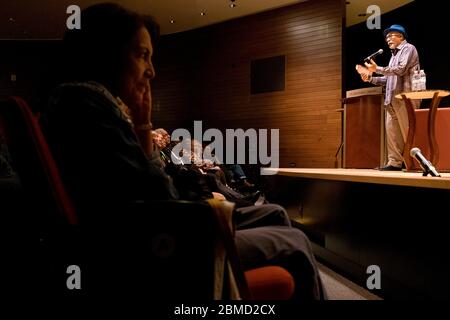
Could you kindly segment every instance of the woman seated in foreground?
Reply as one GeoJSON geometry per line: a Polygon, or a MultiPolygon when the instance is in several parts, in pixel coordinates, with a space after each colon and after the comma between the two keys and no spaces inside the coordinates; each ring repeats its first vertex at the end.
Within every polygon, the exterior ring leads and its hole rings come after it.
{"type": "MultiPolygon", "coordinates": [[[[151,200],[178,199],[178,192],[160,165],[157,151],[153,146],[151,130],[151,80],[156,76],[152,62],[153,46],[158,34],[158,29],[152,20],[127,10],[115,4],[97,4],[82,11],[82,30],[67,30],[64,39],[67,54],[67,65],[72,68],[71,82],[60,85],[54,92],[46,109],[41,116],[41,125],[61,170],[62,175],[80,212],[97,212],[91,208],[103,206],[106,202],[112,207],[137,200],[151,200]]],[[[279,265],[288,270],[294,278],[296,287],[293,299],[313,300],[325,298],[310,242],[304,233],[297,229],[285,225],[267,226],[236,230],[235,241],[241,263],[246,270],[267,265],[279,265]]],[[[80,219],[84,224],[103,220],[100,216],[82,215],[80,219]]]]}

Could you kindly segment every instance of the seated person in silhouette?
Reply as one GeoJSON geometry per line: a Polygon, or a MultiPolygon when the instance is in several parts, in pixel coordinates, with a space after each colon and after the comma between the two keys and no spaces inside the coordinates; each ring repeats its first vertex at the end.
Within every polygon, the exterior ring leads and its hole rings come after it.
{"type": "Polygon", "coordinates": [[[254,184],[249,182],[245,173],[241,165],[237,164],[225,164],[224,167],[230,177],[231,183],[231,184],[235,184],[237,188],[244,191],[251,190],[255,188],[254,184]]]}
{"type": "MultiPolygon", "coordinates": [[[[68,56],[66,66],[72,69],[70,82],[61,85],[53,92],[48,105],[41,117],[41,124],[64,179],[79,211],[81,224],[106,221],[102,214],[108,214],[104,207],[106,203],[112,208],[137,200],[169,200],[178,198],[178,192],[161,166],[157,150],[153,147],[151,117],[151,81],[155,76],[152,58],[154,43],[158,36],[157,27],[150,19],[129,11],[116,4],[97,4],[82,10],[82,30],[68,30],[63,38],[68,56]]],[[[296,286],[293,299],[324,299],[324,294],[309,240],[300,230],[287,226],[278,225],[242,229],[235,232],[235,241],[239,257],[245,270],[267,265],[278,265],[284,267],[293,275],[296,286]]]]}
{"type": "MultiPolygon", "coordinates": [[[[167,148],[167,141],[161,133],[163,129],[157,129],[154,133],[154,144],[159,148],[163,148],[160,152],[162,165],[168,175],[172,177],[175,186],[179,192],[181,200],[203,200],[213,198],[221,200],[228,200],[235,203],[234,218],[235,225],[237,229],[241,229],[260,226],[273,225],[279,225],[290,226],[290,220],[288,215],[284,208],[275,204],[263,204],[255,206],[255,195],[245,196],[222,184],[218,177],[213,173],[208,172],[201,162],[188,164],[182,164],[183,154],[191,160],[196,157],[193,151],[183,149],[181,154],[177,156],[173,153],[172,149],[167,148]],[[176,157],[173,162],[171,157],[176,157]]],[[[189,140],[188,144],[194,146],[199,146],[199,144],[189,140]]]]}
{"type": "MultiPolygon", "coordinates": [[[[182,149],[182,154],[176,155],[172,150],[173,144],[169,148],[166,140],[161,133],[163,129],[156,129],[155,134],[154,142],[160,149],[160,155],[163,162],[163,166],[168,174],[174,178],[175,185],[181,194],[181,198],[192,200],[206,199],[211,197],[211,195],[217,196],[221,194],[220,198],[234,202],[238,208],[253,206],[260,197],[260,192],[244,195],[231,188],[227,185],[221,168],[212,161],[204,158],[194,151],[194,147],[202,148],[201,144],[195,140],[185,141],[191,146],[191,150],[182,149]],[[189,160],[184,163],[182,158],[189,160]],[[197,189],[197,193],[192,191],[197,189]]],[[[268,205],[258,211],[265,211],[270,207],[277,215],[285,215],[284,224],[289,225],[289,219],[287,214],[282,207],[275,205],[268,205]]],[[[199,153],[203,154],[203,150],[199,153]]],[[[251,209],[257,211],[256,209],[251,209]]]]}

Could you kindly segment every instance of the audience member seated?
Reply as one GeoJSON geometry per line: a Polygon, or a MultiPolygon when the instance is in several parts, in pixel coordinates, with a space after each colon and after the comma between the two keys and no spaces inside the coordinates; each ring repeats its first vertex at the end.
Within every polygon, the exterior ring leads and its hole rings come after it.
{"type": "MultiPolygon", "coordinates": [[[[178,190],[189,190],[189,195],[182,197],[194,200],[209,198],[211,194],[215,194],[220,193],[228,200],[236,203],[238,207],[254,206],[257,201],[262,204],[260,191],[244,195],[229,187],[226,183],[225,177],[222,169],[213,162],[198,155],[194,151],[194,147],[201,148],[201,144],[194,140],[185,141],[185,143],[191,146],[191,150],[182,149],[181,153],[177,156],[172,150],[175,144],[168,146],[166,138],[164,142],[162,134],[158,136],[162,131],[167,132],[162,128],[155,130],[155,136],[154,143],[161,149],[160,154],[161,158],[164,163],[163,166],[168,174],[175,180],[175,184],[178,190]],[[192,198],[192,191],[197,184],[202,187],[198,190],[199,194],[192,198]],[[184,157],[189,159],[190,164],[184,164],[180,159],[184,157]],[[170,161],[173,156],[175,161],[170,161]]],[[[204,148],[200,154],[204,154],[204,148]]]]}
{"type": "Polygon", "coordinates": [[[243,191],[254,190],[255,186],[254,184],[249,182],[245,173],[241,165],[237,164],[225,164],[224,167],[230,177],[231,182],[230,184],[243,191]]]}
{"type": "MultiPolygon", "coordinates": [[[[158,36],[157,27],[150,19],[129,11],[116,4],[96,4],[85,9],[81,12],[83,25],[81,30],[67,30],[64,39],[68,71],[72,82],[60,85],[53,93],[46,108],[41,117],[41,125],[61,170],[62,176],[80,212],[85,214],[79,218],[82,224],[104,221],[105,217],[97,216],[108,213],[103,209],[106,202],[111,208],[136,201],[178,199],[178,192],[170,178],[162,168],[158,150],[153,147],[151,116],[151,81],[155,75],[152,59],[154,43],[158,36]],[[94,210],[100,207],[104,210],[94,210]]],[[[245,270],[268,265],[282,266],[294,277],[295,285],[294,299],[309,300],[326,298],[309,240],[303,232],[290,226],[283,212],[275,223],[266,221],[258,216],[256,222],[246,218],[234,235],[239,258],[245,270]]]]}

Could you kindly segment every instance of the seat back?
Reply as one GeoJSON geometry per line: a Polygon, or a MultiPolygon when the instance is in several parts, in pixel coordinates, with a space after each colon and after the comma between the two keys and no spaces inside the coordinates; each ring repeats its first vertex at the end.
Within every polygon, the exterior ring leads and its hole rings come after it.
{"type": "Polygon", "coordinates": [[[72,203],[65,190],[55,162],[51,154],[48,146],[40,129],[36,119],[31,112],[25,101],[18,97],[11,97],[0,104],[0,134],[5,140],[12,158],[14,168],[19,174],[21,184],[28,200],[35,207],[40,209],[40,218],[38,224],[43,226],[48,227],[56,221],[73,225],[77,224],[77,217],[72,203]]]}

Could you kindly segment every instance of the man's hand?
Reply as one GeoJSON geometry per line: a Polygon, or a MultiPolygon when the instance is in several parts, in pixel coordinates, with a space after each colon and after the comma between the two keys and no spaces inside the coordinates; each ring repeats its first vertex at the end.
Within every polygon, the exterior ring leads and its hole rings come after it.
{"type": "Polygon", "coordinates": [[[371,58],[370,63],[365,62],[365,65],[370,72],[376,72],[377,65],[373,59],[372,60],[371,58]]]}
{"type": "Polygon", "coordinates": [[[365,82],[370,82],[371,78],[371,76],[367,74],[362,74],[360,75],[362,80],[365,82]]]}
{"type": "Polygon", "coordinates": [[[365,82],[370,82],[372,74],[367,68],[361,65],[357,64],[355,67],[362,80],[365,82]]]}

